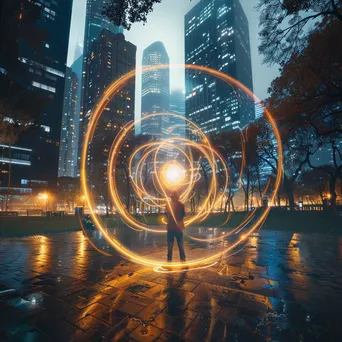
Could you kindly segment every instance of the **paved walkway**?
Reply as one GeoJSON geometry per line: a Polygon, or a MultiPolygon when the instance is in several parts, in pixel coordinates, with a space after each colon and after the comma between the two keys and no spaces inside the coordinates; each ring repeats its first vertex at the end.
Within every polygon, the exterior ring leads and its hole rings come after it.
{"type": "MultiPolygon", "coordinates": [[[[337,236],[284,233],[268,231],[250,237],[244,249],[224,262],[208,269],[174,274],[162,274],[124,260],[118,255],[106,257],[93,250],[81,232],[22,238],[0,240],[0,291],[7,286],[16,289],[16,293],[0,297],[0,341],[239,341],[341,341],[342,331],[341,311],[342,305],[342,238],[337,236]]],[[[142,252],[165,258],[163,240],[131,234],[124,242],[142,252]]],[[[194,245],[187,242],[186,247],[190,257],[206,252],[215,245],[194,245]]],[[[103,240],[94,240],[101,249],[109,250],[103,240]]]]}

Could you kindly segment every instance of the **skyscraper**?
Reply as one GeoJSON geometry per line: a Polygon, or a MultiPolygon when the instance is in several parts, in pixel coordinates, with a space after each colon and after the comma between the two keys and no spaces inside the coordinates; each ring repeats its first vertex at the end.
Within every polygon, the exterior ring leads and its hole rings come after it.
{"type": "MultiPolygon", "coordinates": [[[[185,15],[185,60],[187,64],[195,64],[212,68],[227,74],[238,80],[251,90],[253,89],[250,46],[248,21],[239,0],[202,0],[185,15]]],[[[186,116],[197,124],[207,133],[240,128],[254,120],[255,115],[254,108],[254,101],[243,95],[241,91],[233,88],[214,78],[203,73],[186,70],[186,116]]]]}
{"type": "MultiPolygon", "coordinates": [[[[185,116],[185,94],[183,90],[172,90],[170,94],[170,112],[173,113],[177,114],[183,117],[185,116]]],[[[180,137],[185,137],[185,123],[184,119],[176,118],[171,121],[172,122],[171,126],[174,126],[173,134],[180,137]]]]}
{"type": "MultiPolygon", "coordinates": [[[[170,108],[170,72],[169,67],[162,69],[153,69],[150,71],[144,72],[142,76],[142,103],[141,112],[142,118],[153,113],[168,112],[170,108]]],[[[158,40],[146,48],[143,53],[142,66],[152,66],[166,64],[170,63],[169,57],[163,43],[158,40]]],[[[142,122],[141,129],[141,133],[144,135],[151,135],[154,137],[160,137],[165,134],[166,134],[170,124],[168,117],[164,118],[160,117],[152,118],[142,122]]]]}
{"type": "Polygon", "coordinates": [[[62,123],[61,130],[60,149],[59,156],[58,177],[76,177],[77,175],[78,137],[78,125],[79,119],[77,111],[78,97],[78,87],[79,87],[77,74],[73,72],[71,68],[67,68],[66,77],[64,99],[62,123]]]}
{"type": "Polygon", "coordinates": [[[100,37],[100,35],[104,29],[105,29],[115,34],[119,33],[123,33],[123,28],[113,25],[102,13],[105,4],[105,0],[87,0],[86,15],[84,38],[83,61],[83,65],[81,85],[81,94],[80,117],[80,144],[83,137],[84,125],[83,121],[89,107],[87,106],[87,102],[89,103],[87,97],[87,93],[89,90],[89,80],[87,70],[87,66],[89,63],[89,58],[91,58],[91,54],[89,52],[93,42],[100,37]]]}
{"type": "MultiPolygon", "coordinates": [[[[74,178],[79,176],[78,169],[79,138],[80,134],[80,112],[81,86],[80,81],[82,77],[83,55],[80,55],[67,71],[65,85],[65,92],[61,133],[61,137],[59,157],[58,177],[72,177],[74,178]]],[[[79,49],[78,47],[75,52],[75,56],[78,55],[79,49]]]]}
{"type": "MultiPolygon", "coordinates": [[[[88,85],[85,92],[84,107],[87,113],[91,113],[98,99],[102,96],[105,89],[114,81],[130,71],[134,70],[136,66],[136,46],[126,40],[122,33],[115,34],[105,28],[98,38],[94,41],[89,49],[86,68],[84,71],[87,75],[88,85]]],[[[134,101],[135,85],[133,80],[113,98],[109,106],[105,111],[105,115],[110,120],[115,120],[123,123],[134,119],[134,101]]]]}
{"type": "MultiPolygon", "coordinates": [[[[136,46],[125,40],[123,33],[115,34],[105,28],[98,38],[94,41],[89,49],[89,56],[86,68],[87,77],[89,82],[85,98],[85,108],[87,113],[91,113],[94,107],[108,85],[128,72],[134,70],[136,66],[136,46]]],[[[128,122],[134,120],[135,88],[135,79],[133,79],[118,91],[104,110],[95,130],[94,137],[89,150],[89,170],[90,178],[96,190],[100,195],[104,204],[108,209],[108,203],[109,199],[107,186],[107,168],[108,154],[113,140],[123,126],[128,122]]],[[[85,115],[85,122],[86,124],[89,115],[85,115]]]]}
{"type": "MultiPolygon", "coordinates": [[[[32,151],[30,162],[32,166],[23,173],[12,171],[13,175],[11,185],[18,186],[29,183],[33,180],[41,182],[50,182],[54,184],[57,179],[59,146],[63,105],[66,64],[68,48],[72,5],[72,0],[58,1],[53,0],[35,1],[3,0],[0,5],[0,28],[2,33],[0,39],[0,80],[1,86],[0,101],[12,107],[19,109],[29,116],[37,119],[38,125],[20,134],[16,144],[21,148],[32,151]]],[[[16,114],[13,111],[13,120],[16,114]]]]}

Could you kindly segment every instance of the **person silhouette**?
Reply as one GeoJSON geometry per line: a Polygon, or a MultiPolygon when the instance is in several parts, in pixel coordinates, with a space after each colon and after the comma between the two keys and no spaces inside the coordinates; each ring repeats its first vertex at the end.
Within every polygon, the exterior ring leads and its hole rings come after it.
{"type": "Polygon", "coordinates": [[[174,239],[176,238],[178,246],[181,261],[184,262],[186,261],[185,250],[184,252],[183,234],[184,226],[185,208],[184,204],[179,201],[179,196],[177,191],[173,191],[170,195],[170,200],[166,206],[167,226],[167,240],[168,248],[167,261],[172,263],[172,259],[174,239]]]}

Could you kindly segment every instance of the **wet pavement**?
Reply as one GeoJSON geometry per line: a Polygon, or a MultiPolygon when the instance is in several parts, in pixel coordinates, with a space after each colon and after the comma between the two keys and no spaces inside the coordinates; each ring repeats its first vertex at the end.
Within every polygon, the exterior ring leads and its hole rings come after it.
{"type": "MultiPolygon", "coordinates": [[[[0,341],[242,341],[342,341],[342,237],[317,234],[299,234],[270,231],[262,231],[248,239],[246,247],[242,250],[210,268],[179,273],[157,273],[150,268],[137,265],[125,260],[116,253],[110,258],[94,250],[81,232],[56,234],[52,235],[2,239],[0,243],[0,291],[10,288],[15,289],[16,293],[0,295],[0,341]]],[[[164,259],[166,254],[164,237],[153,238],[144,234],[127,233],[123,238],[123,242],[143,254],[164,259]]],[[[219,245],[188,242],[186,248],[189,259],[211,253],[219,245]]],[[[94,241],[100,249],[110,251],[98,233],[94,233],[94,241]]]]}

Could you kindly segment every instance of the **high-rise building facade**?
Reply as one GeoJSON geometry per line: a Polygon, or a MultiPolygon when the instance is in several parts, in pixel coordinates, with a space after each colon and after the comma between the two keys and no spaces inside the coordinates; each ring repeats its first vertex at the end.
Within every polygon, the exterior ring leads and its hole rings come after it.
{"type": "Polygon", "coordinates": [[[255,102],[255,120],[260,119],[264,117],[264,112],[265,112],[264,108],[259,102],[255,102]]]}
{"type": "MultiPolygon", "coordinates": [[[[150,114],[156,113],[169,112],[170,106],[170,70],[168,66],[166,68],[160,69],[152,69],[142,74],[142,95],[141,114],[142,118],[150,114]]],[[[169,65],[170,60],[164,45],[161,41],[157,41],[146,48],[143,53],[142,66],[169,65]]],[[[144,135],[150,135],[156,138],[165,135],[170,125],[169,118],[159,116],[157,117],[148,119],[142,122],[141,127],[141,133],[144,135]]]]}
{"type": "Polygon", "coordinates": [[[66,76],[63,111],[60,145],[58,172],[58,177],[71,177],[75,178],[77,174],[78,138],[78,126],[79,118],[77,114],[78,92],[78,87],[79,87],[77,74],[73,72],[71,68],[67,68],[66,76]]]}
{"type": "Polygon", "coordinates": [[[87,94],[90,90],[89,91],[89,86],[90,82],[89,77],[87,70],[87,66],[89,63],[89,58],[91,58],[90,49],[95,40],[99,38],[103,30],[105,29],[115,34],[119,33],[123,33],[123,28],[114,25],[102,14],[105,3],[105,0],[87,0],[85,28],[84,37],[83,60],[81,88],[80,118],[80,148],[82,142],[85,125],[83,121],[89,110],[87,94]]]}
{"type": "MultiPolygon", "coordinates": [[[[104,29],[97,40],[94,41],[89,49],[89,54],[85,71],[89,82],[85,92],[84,105],[86,112],[90,114],[99,98],[103,95],[105,89],[114,81],[130,71],[134,70],[136,66],[136,46],[126,40],[122,33],[115,34],[108,30],[104,29]]],[[[134,119],[134,107],[135,81],[133,80],[118,93],[113,99],[105,111],[105,116],[111,119],[123,122],[127,122],[134,119]]]]}
{"type": "MultiPolygon", "coordinates": [[[[202,0],[185,15],[185,58],[186,64],[195,64],[212,68],[222,72],[238,80],[249,89],[253,91],[251,59],[248,21],[239,0],[202,0]]],[[[195,72],[186,69],[186,116],[201,127],[205,133],[219,132],[224,130],[239,129],[253,121],[255,117],[254,101],[246,96],[241,97],[242,92],[202,72],[195,72]]]]}
{"type": "Polygon", "coordinates": [[[0,101],[13,108],[17,108],[19,112],[13,112],[13,121],[17,120],[21,111],[38,124],[20,133],[15,143],[20,152],[20,148],[31,151],[30,166],[23,174],[12,169],[11,185],[19,186],[31,183],[31,180],[44,182],[48,182],[52,185],[56,183],[58,168],[58,160],[64,93],[64,89],[72,7],[72,0],[58,1],[54,0],[36,1],[2,0],[0,6],[0,28],[2,33],[0,39],[0,82],[1,86],[0,101]]]}
{"type": "MultiPolygon", "coordinates": [[[[170,94],[170,112],[178,115],[184,117],[185,115],[185,94],[183,90],[172,90],[170,94]]],[[[185,137],[185,122],[183,119],[179,118],[173,118],[171,126],[175,127],[172,129],[172,133],[176,136],[183,137],[185,137]]]]}
{"type": "MultiPolygon", "coordinates": [[[[136,46],[125,40],[123,33],[115,34],[110,31],[105,29],[93,43],[89,49],[89,56],[86,68],[87,77],[89,82],[85,98],[85,108],[87,112],[91,114],[96,105],[97,101],[102,97],[104,90],[114,81],[130,71],[135,70],[136,66],[136,46]]],[[[135,98],[135,79],[132,79],[116,93],[105,109],[97,125],[92,142],[89,148],[89,173],[91,182],[95,187],[95,191],[99,193],[103,204],[108,208],[107,169],[108,155],[113,141],[115,137],[126,123],[134,120],[135,98]]],[[[88,119],[88,113],[84,122],[87,123],[88,119]]]]}
{"type": "MultiPolygon", "coordinates": [[[[73,177],[71,178],[79,177],[78,166],[79,143],[80,133],[80,118],[81,96],[81,86],[80,81],[82,78],[83,55],[79,55],[72,65],[67,70],[65,85],[65,93],[63,111],[59,160],[58,171],[58,177],[73,177]]],[[[79,48],[77,48],[75,52],[75,56],[79,54],[79,48]]]]}

